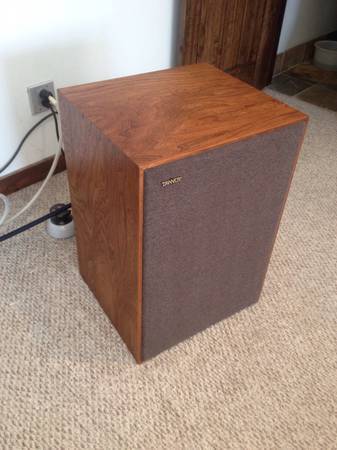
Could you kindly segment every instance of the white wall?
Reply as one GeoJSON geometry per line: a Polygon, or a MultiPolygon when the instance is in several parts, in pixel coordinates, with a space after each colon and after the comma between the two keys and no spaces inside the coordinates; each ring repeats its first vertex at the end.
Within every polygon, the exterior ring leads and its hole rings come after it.
{"type": "Polygon", "coordinates": [[[277,53],[281,53],[288,49],[316,38],[327,33],[337,30],[337,0],[287,0],[287,4],[277,53]]]}
{"type": "MultiPolygon", "coordinates": [[[[11,0],[1,5],[0,30],[0,167],[5,163],[28,128],[44,115],[31,116],[26,90],[29,85],[53,79],[57,88],[65,86],[167,68],[174,63],[178,0],[58,0],[54,2],[46,0],[11,0]]],[[[52,120],[47,124],[42,126],[25,145],[24,150],[13,164],[3,175],[48,156],[56,150],[56,143],[52,120]]]]}

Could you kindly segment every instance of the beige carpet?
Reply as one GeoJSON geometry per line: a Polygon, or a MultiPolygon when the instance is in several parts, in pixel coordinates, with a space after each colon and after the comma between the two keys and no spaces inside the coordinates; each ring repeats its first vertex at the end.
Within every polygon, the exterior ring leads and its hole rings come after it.
{"type": "MultiPolygon", "coordinates": [[[[0,245],[0,332],[0,449],[9,449],[235,449],[337,449],[337,114],[293,99],[286,100],[310,114],[311,120],[261,298],[258,304],[222,322],[141,366],[137,366],[78,274],[74,241],[56,242],[47,237],[42,226],[0,245]]],[[[54,202],[67,200],[66,176],[62,174],[54,177],[38,206],[23,219],[22,223],[44,212],[54,202]]],[[[12,196],[13,203],[18,207],[24,204],[35,190],[35,186],[12,196]]]]}

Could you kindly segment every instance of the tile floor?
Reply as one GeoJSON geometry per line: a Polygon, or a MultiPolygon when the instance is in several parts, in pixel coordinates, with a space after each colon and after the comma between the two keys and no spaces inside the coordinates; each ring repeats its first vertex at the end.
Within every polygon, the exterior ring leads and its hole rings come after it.
{"type": "Polygon", "coordinates": [[[335,111],[337,111],[337,72],[320,69],[309,63],[303,63],[295,66],[275,76],[268,88],[290,96],[295,96],[300,99],[309,103],[335,111]]]}

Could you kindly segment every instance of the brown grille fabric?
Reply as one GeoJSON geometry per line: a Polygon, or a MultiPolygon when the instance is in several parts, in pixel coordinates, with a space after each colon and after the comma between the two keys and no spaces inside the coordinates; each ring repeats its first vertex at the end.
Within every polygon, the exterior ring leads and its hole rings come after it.
{"type": "Polygon", "coordinates": [[[288,189],[300,142],[304,132],[304,124],[300,123],[197,155],[145,171],[144,184],[143,300],[142,331],[143,335],[143,358],[148,359],[210,325],[257,301],[260,294],[282,208],[288,189]],[[162,186],[161,182],[180,176],[182,181],[162,186]]]}

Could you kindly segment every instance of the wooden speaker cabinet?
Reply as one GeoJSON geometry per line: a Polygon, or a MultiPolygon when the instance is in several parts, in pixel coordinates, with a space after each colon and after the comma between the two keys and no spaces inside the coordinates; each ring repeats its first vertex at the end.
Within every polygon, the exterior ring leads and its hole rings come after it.
{"type": "Polygon", "coordinates": [[[64,146],[75,222],[80,271],[84,279],[138,362],[148,359],[210,325],[257,301],[259,297],[303,137],[307,119],[305,115],[209,65],[199,64],[61,89],[59,97],[64,146]]]}

